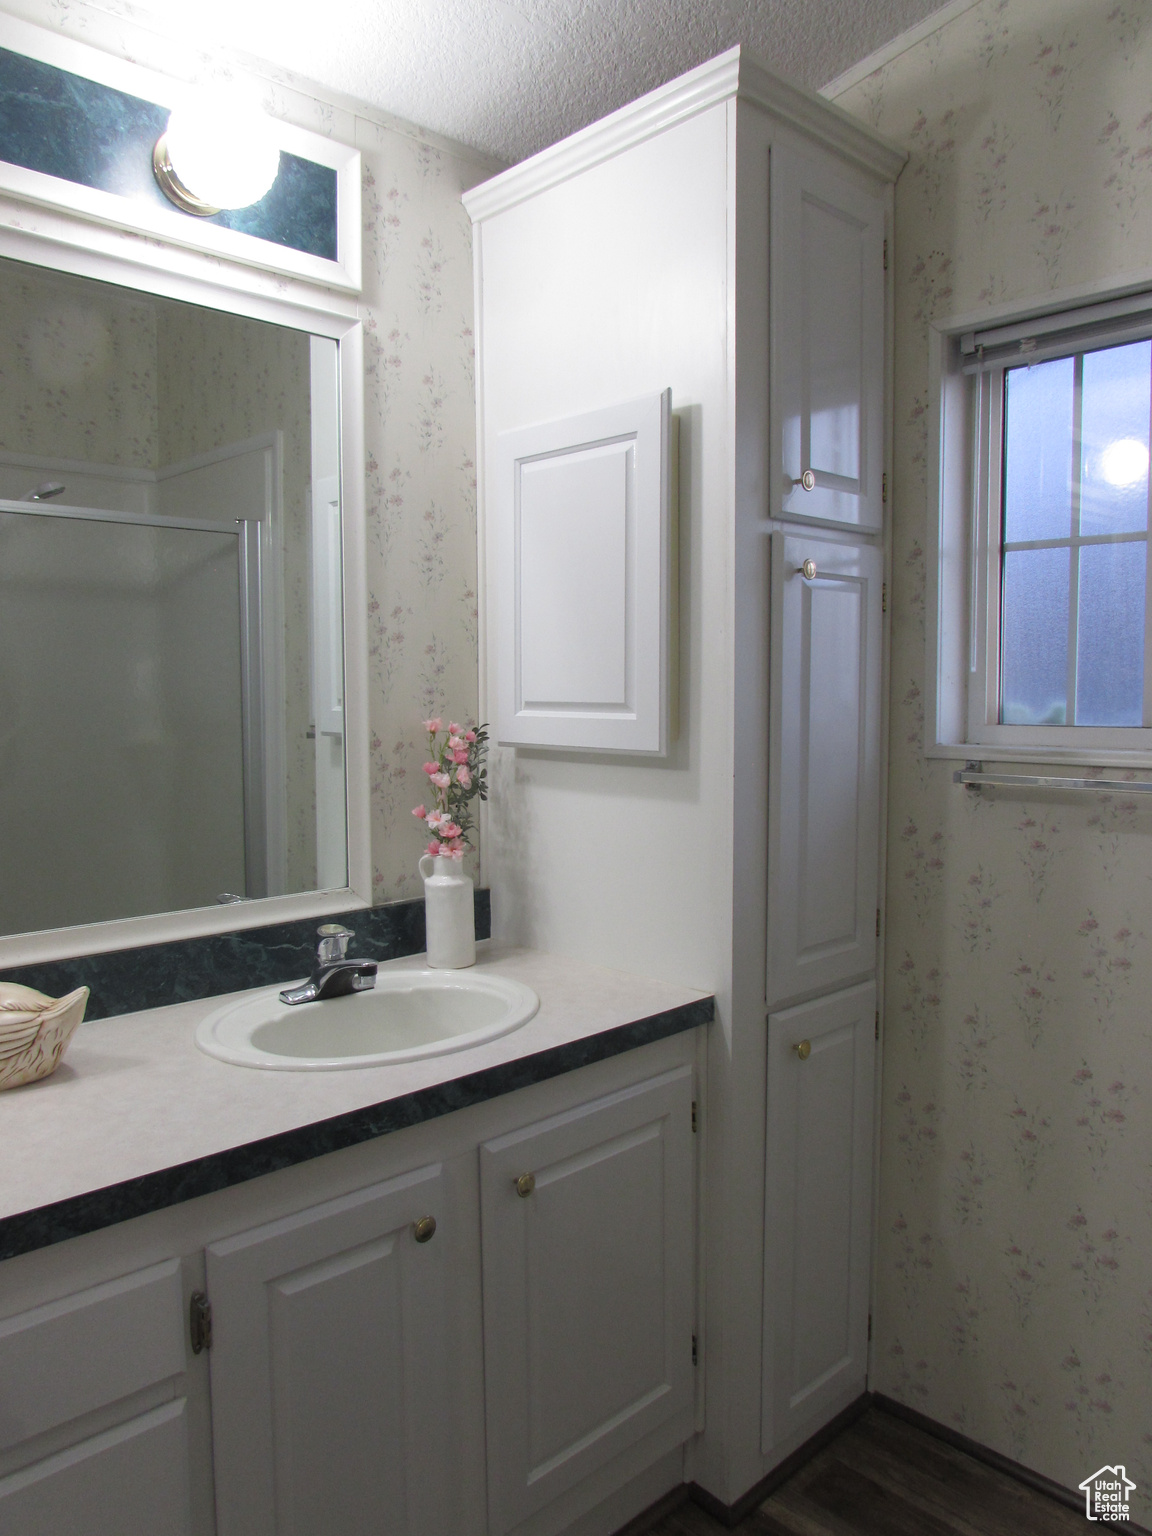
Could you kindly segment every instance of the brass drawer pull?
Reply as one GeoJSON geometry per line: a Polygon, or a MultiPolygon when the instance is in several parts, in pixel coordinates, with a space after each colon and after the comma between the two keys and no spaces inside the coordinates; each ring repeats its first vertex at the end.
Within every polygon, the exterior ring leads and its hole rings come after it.
{"type": "Polygon", "coordinates": [[[414,1222],[413,1229],[415,1240],[419,1243],[425,1243],[431,1240],[437,1229],[437,1224],[435,1218],[431,1216],[426,1216],[414,1222]]]}
{"type": "Polygon", "coordinates": [[[535,1188],[535,1175],[529,1172],[523,1174],[516,1178],[515,1183],[516,1192],[522,1198],[527,1198],[532,1194],[535,1188]]]}
{"type": "Polygon", "coordinates": [[[796,1051],[798,1057],[802,1062],[809,1058],[811,1051],[811,1042],[806,1039],[794,1044],[792,1048],[796,1051]]]}

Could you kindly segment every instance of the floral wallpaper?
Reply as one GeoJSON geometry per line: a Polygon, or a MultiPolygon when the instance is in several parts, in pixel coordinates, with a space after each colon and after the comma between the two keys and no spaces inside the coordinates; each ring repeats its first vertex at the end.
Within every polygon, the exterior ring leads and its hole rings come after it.
{"type": "Polygon", "coordinates": [[[474,358],[471,229],[460,195],[492,169],[461,153],[361,118],[357,141],[364,157],[364,290],[361,308],[365,322],[371,767],[374,894],[377,900],[421,894],[416,867],[423,845],[410,810],[423,799],[424,718],[440,713],[460,720],[476,718],[478,678],[474,358]]]}
{"type": "Polygon", "coordinates": [[[1152,8],[1146,0],[981,0],[841,95],[840,104],[910,149],[896,192],[896,321],[893,626],[887,942],[878,1289],[873,1386],[1073,1489],[1103,1463],[1123,1463],[1137,1484],[1132,1516],[1146,1524],[1152,1512],[1152,923],[1152,809],[1142,797],[971,792],[951,783],[955,764],[923,758],[928,319],[1148,269],[1152,235],[1152,8]]]}

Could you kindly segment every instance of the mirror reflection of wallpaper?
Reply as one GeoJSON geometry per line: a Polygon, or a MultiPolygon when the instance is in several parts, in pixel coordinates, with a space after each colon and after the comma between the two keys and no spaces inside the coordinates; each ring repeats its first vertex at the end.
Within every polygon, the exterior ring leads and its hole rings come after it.
{"type": "Polygon", "coordinates": [[[305,333],[188,306],[163,305],[158,315],[157,350],[161,363],[158,384],[159,467],[184,461],[223,444],[245,440],[279,429],[283,434],[283,547],[287,827],[287,890],[308,890],[316,886],[315,750],[309,737],[311,692],[308,602],[308,552],[307,497],[311,471],[309,337],[305,333]]]}
{"type": "MultiPolygon", "coordinates": [[[[202,453],[277,431],[283,444],[284,703],[287,833],[285,890],[308,890],[316,885],[315,751],[310,726],[307,492],[311,475],[309,335],[4,261],[0,274],[0,497],[20,498],[45,478],[65,481],[64,503],[163,514],[167,509],[162,471],[202,453]],[[48,474],[44,462],[63,467],[48,474]]],[[[216,858],[207,847],[196,860],[176,853],[182,837],[173,820],[167,833],[140,823],[135,859],[121,837],[122,866],[101,876],[71,871],[54,896],[48,870],[22,894],[7,871],[11,911],[4,910],[0,931],[14,931],[212,902],[221,890],[244,890],[243,865],[221,831],[216,858]]],[[[186,770],[218,785],[218,811],[202,817],[209,845],[213,828],[234,824],[242,794],[238,773],[219,777],[218,764],[170,696],[163,746],[151,769],[132,762],[147,789],[161,772],[170,791],[186,770]]],[[[83,791],[93,807],[123,800],[127,742],[122,728],[105,763],[91,753],[83,791]],[[103,801],[97,778],[110,775],[103,801]]],[[[29,762],[29,736],[13,731],[13,710],[0,725],[0,761],[15,799],[18,766],[29,762]]],[[[46,814],[36,828],[17,809],[10,838],[20,840],[23,864],[56,819],[46,814]]],[[[82,541],[103,527],[110,560],[132,532],[106,524],[70,524],[82,541]]],[[[89,741],[109,716],[91,697],[98,718],[70,722],[89,741]]],[[[31,597],[26,574],[8,605],[12,619],[31,597]]],[[[33,520],[7,516],[9,551],[29,543],[13,524],[33,520]]],[[[0,692],[13,692],[14,679],[0,665],[0,692]]],[[[48,701],[31,700],[27,707],[40,718],[48,701]]],[[[96,577],[96,588],[110,601],[115,590],[96,577]]]]}

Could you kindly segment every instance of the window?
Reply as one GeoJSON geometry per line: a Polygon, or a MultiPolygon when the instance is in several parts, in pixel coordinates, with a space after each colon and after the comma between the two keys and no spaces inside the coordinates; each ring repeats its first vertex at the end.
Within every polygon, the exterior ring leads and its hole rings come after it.
{"type": "Polygon", "coordinates": [[[1149,574],[1150,424],[1152,420],[1152,296],[1145,293],[993,326],[942,329],[937,333],[941,405],[940,518],[931,582],[936,624],[928,646],[936,688],[935,751],[963,749],[972,755],[1123,762],[1152,756],[1152,580],[1149,574]]]}

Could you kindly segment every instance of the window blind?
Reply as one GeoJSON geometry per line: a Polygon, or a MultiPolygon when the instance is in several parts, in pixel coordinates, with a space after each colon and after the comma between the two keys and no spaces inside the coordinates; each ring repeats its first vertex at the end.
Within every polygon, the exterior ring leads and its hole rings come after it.
{"type": "Polygon", "coordinates": [[[1098,346],[1117,345],[1152,335],[1152,292],[1146,291],[1116,299],[1040,315],[1029,319],[960,334],[958,341],[963,373],[969,374],[1029,362],[1038,362],[1098,346]]]}

